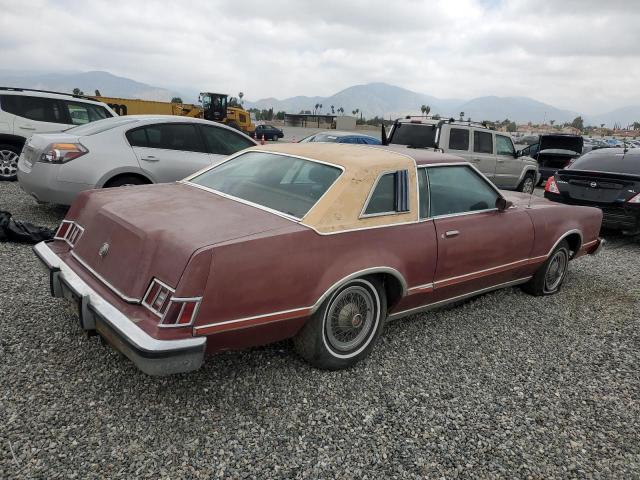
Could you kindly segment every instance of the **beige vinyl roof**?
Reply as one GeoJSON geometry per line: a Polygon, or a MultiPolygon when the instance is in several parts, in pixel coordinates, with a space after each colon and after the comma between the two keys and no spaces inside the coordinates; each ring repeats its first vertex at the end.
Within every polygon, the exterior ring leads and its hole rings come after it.
{"type": "Polygon", "coordinates": [[[418,208],[416,164],[413,158],[405,154],[387,149],[360,145],[309,142],[305,143],[265,145],[251,148],[253,150],[292,155],[335,165],[342,167],[344,172],[327,192],[305,216],[300,222],[323,234],[409,222],[418,220],[418,208]],[[409,212],[387,215],[360,218],[362,210],[373,186],[380,175],[399,170],[409,170],[409,212]]]}

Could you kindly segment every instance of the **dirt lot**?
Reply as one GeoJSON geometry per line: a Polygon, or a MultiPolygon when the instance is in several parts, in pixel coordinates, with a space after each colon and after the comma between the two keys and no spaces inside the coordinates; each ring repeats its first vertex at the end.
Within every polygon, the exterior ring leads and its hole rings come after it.
{"type": "MultiPolygon", "coordinates": [[[[82,334],[74,315],[63,301],[49,297],[46,280],[29,246],[0,243],[0,478],[360,478],[640,478],[640,283],[640,240],[608,235],[607,248],[598,256],[573,261],[565,286],[557,296],[535,299],[514,288],[489,294],[454,307],[389,324],[369,359],[349,371],[325,372],[312,369],[295,355],[289,342],[212,357],[198,372],[166,378],[146,377],[113,350],[82,334]]],[[[0,183],[0,209],[10,210],[17,218],[52,226],[61,220],[64,209],[36,205],[15,183],[0,183]]]]}

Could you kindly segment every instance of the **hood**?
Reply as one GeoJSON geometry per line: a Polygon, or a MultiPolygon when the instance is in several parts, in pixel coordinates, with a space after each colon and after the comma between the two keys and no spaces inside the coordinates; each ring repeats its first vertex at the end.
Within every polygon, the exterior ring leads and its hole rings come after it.
{"type": "Polygon", "coordinates": [[[546,199],[538,196],[534,194],[532,195],[525,193],[518,192],[512,191],[508,191],[500,190],[504,198],[510,201],[515,205],[521,207],[525,207],[529,205],[553,205],[553,203],[546,199]]]}
{"type": "Polygon", "coordinates": [[[583,136],[572,135],[541,135],[539,143],[539,152],[550,150],[561,150],[573,152],[579,155],[582,153],[584,141],[583,136]]]}
{"type": "Polygon", "coordinates": [[[73,219],[85,230],[73,249],[73,255],[94,273],[101,280],[130,300],[141,299],[153,276],[172,287],[176,286],[191,256],[200,248],[280,229],[303,228],[296,223],[269,212],[184,184],[161,184],[156,185],[114,188],[88,192],[80,195],[70,210],[68,218],[73,219]],[[103,255],[98,254],[102,248],[103,255]]]}

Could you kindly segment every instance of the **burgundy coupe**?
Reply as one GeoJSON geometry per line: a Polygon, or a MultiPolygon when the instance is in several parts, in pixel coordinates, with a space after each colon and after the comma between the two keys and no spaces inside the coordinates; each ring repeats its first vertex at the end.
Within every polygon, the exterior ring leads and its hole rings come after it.
{"type": "Polygon", "coordinates": [[[500,191],[470,164],[455,156],[415,149],[316,143],[304,143],[250,148],[176,183],[82,192],[71,208],[53,240],[35,245],[35,252],[46,267],[52,296],[67,298],[77,305],[81,328],[99,334],[149,375],[163,375],[199,369],[206,355],[292,338],[299,355],[317,367],[335,370],[352,365],[369,353],[387,321],[451,303],[498,288],[519,285],[534,295],[554,294],[561,288],[570,260],[599,250],[600,209],[560,204],[523,194],[500,191]]]}

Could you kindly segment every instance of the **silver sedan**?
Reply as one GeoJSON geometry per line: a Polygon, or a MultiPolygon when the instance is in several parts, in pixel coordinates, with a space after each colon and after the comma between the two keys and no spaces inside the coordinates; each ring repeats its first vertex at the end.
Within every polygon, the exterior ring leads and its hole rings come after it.
{"type": "Polygon", "coordinates": [[[240,150],[256,145],[253,139],[236,130],[221,124],[199,119],[174,116],[161,116],[141,115],[110,118],[74,128],[55,134],[35,134],[25,144],[18,163],[18,178],[21,188],[40,202],[70,205],[79,192],[90,189],[177,181],[240,150]]]}

